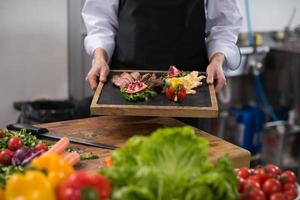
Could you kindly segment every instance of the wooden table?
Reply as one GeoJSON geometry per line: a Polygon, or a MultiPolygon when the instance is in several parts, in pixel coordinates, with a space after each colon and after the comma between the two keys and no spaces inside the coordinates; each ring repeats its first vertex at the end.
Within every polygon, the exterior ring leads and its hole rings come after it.
{"type": "MultiPolygon", "coordinates": [[[[61,135],[68,136],[79,137],[94,141],[122,146],[127,140],[130,137],[137,134],[142,135],[147,135],[158,128],[169,127],[178,127],[186,125],[184,123],[172,118],[165,118],[133,117],[106,117],[97,117],[85,119],[59,122],[37,125],[41,127],[47,128],[51,131],[61,135]]],[[[220,157],[227,154],[231,160],[235,168],[245,166],[249,166],[250,160],[250,154],[248,151],[227,142],[219,138],[197,129],[196,131],[198,135],[206,138],[209,142],[209,160],[213,162],[220,157]]],[[[102,159],[113,152],[110,150],[103,149],[81,145],[75,145],[74,143],[73,147],[78,147],[84,151],[88,152],[92,152],[100,156],[100,158],[95,160],[81,161],[77,168],[83,170],[92,171],[96,170],[103,165],[102,159]]]]}

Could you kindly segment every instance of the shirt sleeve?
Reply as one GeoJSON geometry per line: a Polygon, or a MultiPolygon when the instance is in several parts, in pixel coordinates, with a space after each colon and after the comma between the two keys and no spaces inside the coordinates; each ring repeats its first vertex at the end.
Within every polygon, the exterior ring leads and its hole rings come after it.
{"type": "Polygon", "coordinates": [[[239,0],[207,0],[206,5],[206,30],[207,34],[206,43],[208,52],[209,60],[216,53],[223,53],[225,56],[224,68],[227,70],[229,69],[234,70],[239,66],[241,57],[239,49],[236,44],[239,32],[242,25],[243,18],[241,13],[241,9],[240,5],[239,0]]]}
{"type": "Polygon", "coordinates": [[[82,10],[82,15],[87,31],[87,35],[84,41],[85,48],[88,54],[92,56],[93,53],[96,48],[103,48],[107,52],[109,60],[111,59],[115,46],[115,36],[117,31],[118,25],[118,20],[117,16],[119,0],[86,0],[82,10]]]}

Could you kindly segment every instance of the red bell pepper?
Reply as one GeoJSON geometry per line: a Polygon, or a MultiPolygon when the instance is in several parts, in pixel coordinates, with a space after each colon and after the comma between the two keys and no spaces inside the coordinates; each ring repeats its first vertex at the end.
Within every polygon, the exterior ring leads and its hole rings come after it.
{"type": "Polygon", "coordinates": [[[67,180],[60,184],[58,191],[58,200],[106,200],[110,197],[112,190],[111,186],[107,179],[103,176],[96,174],[91,174],[84,172],[76,172],[70,176],[67,180]]]}

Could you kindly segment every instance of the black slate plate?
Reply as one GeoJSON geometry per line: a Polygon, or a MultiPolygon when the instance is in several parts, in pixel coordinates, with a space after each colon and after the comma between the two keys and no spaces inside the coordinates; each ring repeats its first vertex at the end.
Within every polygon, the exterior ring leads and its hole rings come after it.
{"type": "Polygon", "coordinates": [[[207,84],[206,85],[205,80],[203,80],[204,84],[196,89],[197,93],[194,95],[187,95],[183,102],[181,103],[177,103],[170,101],[166,98],[164,94],[159,94],[150,100],[149,101],[141,102],[130,102],[125,100],[120,92],[118,87],[114,86],[111,81],[111,79],[114,74],[119,74],[120,72],[117,73],[115,72],[110,75],[108,79],[109,81],[103,86],[100,98],[98,100],[98,104],[105,105],[138,105],[161,106],[178,106],[201,107],[211,107],[212,105],[209,88],[207,84]]]}

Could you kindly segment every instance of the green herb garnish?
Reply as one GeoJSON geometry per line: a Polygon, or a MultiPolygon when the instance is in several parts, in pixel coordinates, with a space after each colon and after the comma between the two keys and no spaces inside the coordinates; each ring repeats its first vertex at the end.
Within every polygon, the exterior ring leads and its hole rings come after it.
{"type": "Polygon", "coordinates": [[[126,92],[126,89],[122,88],[120,88],[120,91],[124,98],[128,101],[132,102],[143,101],[147,101],[154,97],[157,93],[155,91],[149,90],[145,90],[134,94],[130,94],[126,92]]]}
{"type": "Polygon", "coordinates": [[[21,166],[6,166],[0,165],[0,188],[4,188],[6,184],[6,181],[9,179],[12,174],[17,173],[21,173],[23,172],[25,168],[21,166]]]}
{"type": "Polygon", "coordinates": [[[80,160],[87,160],[98,159],[99,157],[99,156],[93,153],[89,152],[88,153],[84,153],[80,154],[80,160]]]}
{"type": "Polygon", "coordinates": [[[89,152],[83,153],[82,150],[78,149],[80,148],[68,147],[66,150],[66,152],[76,152],[80,154],[80,160],[87,160],[98,159],[99,157],[99,156],[91,152],[89,152]]]}

